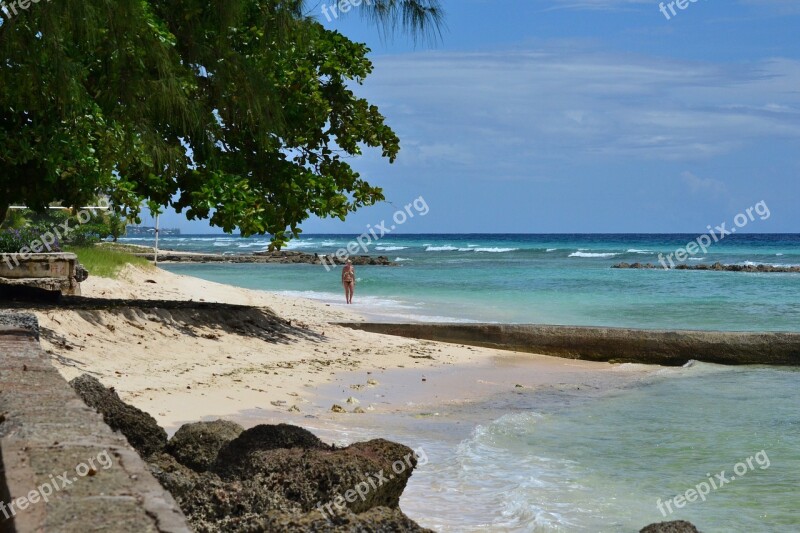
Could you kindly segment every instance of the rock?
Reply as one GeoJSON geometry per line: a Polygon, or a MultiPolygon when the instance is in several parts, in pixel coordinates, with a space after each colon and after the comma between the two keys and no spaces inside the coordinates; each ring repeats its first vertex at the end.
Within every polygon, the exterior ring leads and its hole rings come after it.
{"type": "MultiPolygon", "coordinates": [[[[359,513],[377,507],[398,508],[400,497],[416,464],[416,459],[412,450],[405,446],[380,439],[354,444],[346,448],[335,450],[321,442],[316,446],[293,446],[279,449],[272,447],[274,441],[260,443],[257,432],[247,437],[247,431],[219,453],[217,460],[209,470],[228,483],[242,483],[250,494],[241,506],[253,505],[253,512],[260,512],[258,505],[263,505],[264,496],[259,494],[265,491],[271,493],[273,507],[294,512],[310,512],[321,502],[325,503],[365,482],[373,481],[364,497],[347,503],[350,510],[359,513]],[[241,445],[240,441],[248,441],[246,446],[241,445]],[[274,493],[281,496],[274,500],[274,493]]],[[[284,426],[309,434],[304,429],[284,426]]]]}
{"type": "Polygon", "coordinates": [[[123,402],[114,390],[107,388],[94,377],[86,374],[72,380],[70,384],[87,405],[102,414],[104,420],[113,430],[120,431],[127,439],[130,444],[144,457],[159,452],[164,449],[167,443],[167,435],[152,416],[138,409],[123,402]]]}
{"type": "Polygon", "coordinates": [[[166,451],[176,459],[181,464],[197,472],[205,472],[216,459],[219,451],[243,433],[245,428],[233,422],[222,420],[193,423],[183,425],[168,442],[166,451]]]}
{"type": "Polygon", "coordinates": [[[331,412],[338,413],[346,413],[347,411],[341,406],[337,404],[334,404],[331,409],[331,412]]]}
{"type": "Polygon", "coordinates": [[[225,477],[235,477],[242,472],[244,460],[253,453],[281,449],[298,449],[302,450],[313,449],[326,451],[332,449],[310,432],[302,428],[286,424],[277,425],[259,425],[245,431],[218,451],[216,462],[209,469],[225,477]]]}
{"type": "Polygon", "coordinates": [[[399,499],[418,461],[409,447],[379,439],[341,449],[331,447],[303,428],[289,425],[261,425],[244,431],[236,424],[221,420],[183,425],[167,445],[166,434],[150,416],[122,402],[117,395],[91,376],[84,375],[70,382],[88,404],[100,410],[109,426],[120,430],[146,459],[151,472],[176,500],[195,531],[206,533],[251,533],[260,531],[319,532],[428,532],[403,514],[399,507],[399,499]],[[360,486],[363,497],[345,499],[360,486]]]}
{"type": "Polygon", "coordinates": [[[640,533],[700,533],[692,523],[686,521],[681,520],[677,521],[664,522],[651,524],[640,530],[640,533]]]}
{"type": "Polygon", "coordinates": [[[427,532],[399,510],[400,497],[417,463],[414,452],[408,447],[381,439],[360,443],[341,449],[331,447],[303,428],[286,424],[257,426],[243,431],[240,425],[221,420],[183,425],[168,443],[164,432],[149,415],[122,402],[116,394],[91,376],[83,375],[70,383],[86,403],[99,410],[110,426],[121,431],[146,459],[152,473],[177,501],[195,531],[211,533],[240,533],[260,531],[390,532],[394,531],[427,532]],[[347,498],[360,486],[360,496],[347,498]]]}
{"type": "Polygon", "coordinates": [[[366,412],[363,408],[359,407],[356,407],[353,411],[353,413],[358,414],[365,414],[366,412]]]}
{"type": "Polygon", "coordinates": [[[352,397],[347,398],[346,403],[350,404],[354,404],[356,405],[360,403],[359,400],[354,397],[350,396],[352,397]]]}
{"type": "MultiPolygon", "coordinates": [[[[762,273],[800,273],[800,266],[777,266],[765,264],[751,265],[725,265],[719,262],[709,265],[705,264],[691,265],[680,263],[671,268],[672,270],[695,271],[715,271],[720,272],[724,271],[735,272],[762,273]]],[[[644,264],[638,263],[630,264],[622,262],[612,266],[612,268],[619,269],[649,269],[664,268],[664,265],[655,265],[650,263],[644,264]]]]}
{"type": "Polygon", "coordinates": [[[223,448],[208,471],[199,473],[183,465],[167,453],[154,454],[149,459],[152,472],[177,500],[196,531],[209,532],[300,531],[376,531],[425,531],[399,511],[399,499],[416,464],[414,453],[407,447],[380,439],[340,449],[330,447],[302,428],[286,425],[274,426],[259,426],[243,432],[223,448]],[[353,494],[360,483],[363,495],[346,502],[345,494],[353,494]]]}
{"type": "Polygon", "coordinates": [[[198,473],[180,463],[171,455],[165,452],[159,452],[148,457],[147,462],[151,473],[156,477],[163,487],[169,491],[178,502],[190,495],[195,488],[200,477],[198,473]]]}
{"type": "Polygon", "coordinates": [[[84,266],[79,263],[76,263],[75,268],[74,278],[76,282],[81,283],[87,280],[89,276],[89,272],[84,266]]]}
{"type": "Polygon", "coordinates": [[[336,516],[335,522],[331,521],[319,511],[301,515],[295,514],[272,514],[266,518],[248,518],[226,522],[224,531],[228,532],[277,531],[284,533],[342,533],[363,532],[388,533],[392,532],[415,533],[434,533],[433,530],[423,528],[403,514],[400,510],[378,507],[357,515],[349,511],[336,516]]]}
{"type": "MultiPolygon", "coordinates": [[[[251,254],[212,254],[160,251],[158,255],[158,262],[198,263],[233,263],[242,264],[249,263],[307,264],[330,265],[337,265],[342,264],[348,259],[355,265],[398,266],[392,261],[386,256],[349,256],[342,260],[335,256],[335,252],[327,255],[311,254],[298,251],[264,251],[251,254]]],[[[152,251],[132,254],[152,261],[154,260],[154,253],[152,251]]]]}

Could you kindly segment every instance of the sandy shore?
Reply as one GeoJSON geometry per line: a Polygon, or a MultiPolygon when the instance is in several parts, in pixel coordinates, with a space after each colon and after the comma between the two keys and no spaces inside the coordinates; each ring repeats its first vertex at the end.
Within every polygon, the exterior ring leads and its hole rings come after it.
{"type": "Polygon", "coordinates": [[[116,390],[123,399],[152,414],[162,426],[175,429],[182,423],[212,417],[234,417],[243,412],[263,411],[264,421],[279,420],[302,424],[305,416],[338,419],[359,415],[352,413],[357,407],[369,412],[389,412],[427,403],[470,402],[501,391],[522,387],[578,386],[601,374],[619,372],[616,365],[578,361],[509,352],[378,335],[335,326],[330,322],[362,320],[357,305],[347,308],[265,292],[242,289],[158,270],[128,267],[117,280],[90,277],[82,286],[84,296],[96,298],[234,304],[254,307],[246,311],[216,310],[212,305],[200,310],[171,310],[169,306],[145,302],[135,308],[36,311],[42,330],[42,346],[51,354],[59,371],[69,379],[88,372],[116,390]],[[339,403],[348,413],[331,413],[332,403],[339,403]],[[259,335],[251,333],[253,323],[259,325],[259,335]],[[292,328],[283,327],[279,317],[288,321],[292,328]],[[274,330],[260,324],[277,324],[274,330]]]}

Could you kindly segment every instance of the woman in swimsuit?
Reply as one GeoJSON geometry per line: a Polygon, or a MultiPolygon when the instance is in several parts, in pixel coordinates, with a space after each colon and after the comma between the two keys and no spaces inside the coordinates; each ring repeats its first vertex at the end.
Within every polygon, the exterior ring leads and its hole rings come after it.
{"type": "Polygon", "coordinates": [[[355,285],[355,270],[350,260],[348,260],[342,270],[342,283],[345,290],[345,293],[347,304],[352,304],[355,285]]]}

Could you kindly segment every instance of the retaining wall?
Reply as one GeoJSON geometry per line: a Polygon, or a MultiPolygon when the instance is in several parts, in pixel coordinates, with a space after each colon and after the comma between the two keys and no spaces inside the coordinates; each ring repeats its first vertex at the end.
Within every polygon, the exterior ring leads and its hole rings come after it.
{"type": "Polygon", "coordinates": [[[370,332],[453,343],[595,361],[629,362],[675,366],[682,365],[691,360],[730,365],[756,364],[775,365],[800,365],[800,333],[753,332],[673,331],[561,326],[529,325],[415,323],[405,324],[365,323],[346,323],[341,325],[370,332]]]}
{"type": "Polygon", "coordinates": [[[149,472],[145,464],[121,434],[113,432],[103,421],[101,415],[86,406],[57,371],[39,345],[37,320],[31,315],[10,314],[0,311],[0,456],[2,472],[0,483],[0,532],[71,532],[104,531],[126,533],[164,532],[187,533],[191,531],[176,502],[149,472]]]}

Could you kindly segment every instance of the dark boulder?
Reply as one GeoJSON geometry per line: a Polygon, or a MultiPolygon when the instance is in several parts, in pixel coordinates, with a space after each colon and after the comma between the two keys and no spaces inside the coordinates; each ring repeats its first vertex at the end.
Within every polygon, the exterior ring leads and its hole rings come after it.
{"type": "Polygon", "coordinates": [[[203,533],[238,533],[266,531],[310,532],[428,532],[403,514],[399,507],[400,497],[417,462],[413,451],[407,447],[380,439],[337,449],[324,443],[307,430],[291,425],[263,425],[244,431],[235,423],[220,421],[184,425],[167,445],[166,434],[149,415],[123,403],[112,389],[108,389],[94,378],[84,375],[72,381],[72,385],[86,403],[100,411],[110,426],[121,431],[147,461],[151,472],[176,500],[195,531],[203,533]]]}
{"type": "MultiPolygon", "coordinates": [[[[309,513],[319,502],[328,503],[340,494],[344,498],[348,490],[355,491],[360,486],[365,495],[353,499],[345,505],[352,511],[359,513],[378,506],[394,508],[398,507],[400,497],[416,464],[412,450],[402,445],[379,439],[337,450],[293,448],[286,449],[254,450],[237,455],[221,453],[211,470],[225,480],[258,481],[260,489],[281,493],[288,503],[300,511],[309,513]],[[392,465],[398,461],[397,470],[393,472],[392,465]]],[[[345,507],[340,501],[339,510],[345,507]]]]}
{"type": "Polygon", "coordinates": [[[237,437],[219,450],[215,463],[208,468],[219,474],[234,478],[239,474],[244,474],[246,458],[256,452],[283,449],[312,449],[327,450],[331,448],[310,432],[302,428],[286,424],[276,425],[258,425],[243,432],[237,437]]]}
{"type": "Polygon", "coordinates": [[[681,520],[677,521],[664,522],[651,524],[640,530],[640,533],[700,533],[692,523],[686,521],[681,520]]]}
{"type": "Polygon", "coordinates": [[[153,417],[137,408],[124,403],[113,389],[107,388],[94,377],[85,374],[72,380],[70,384],[87,405],[102,414],[104,420],[113,430],[121,432],[132,446],[144,457],[163,450],[167,443],[167,433],[159,426],[153,417]]]}
{"type": "Polygon", "coordinates": [[[286,533],[351,533],[355,532],[366,533],[433,533],[433,531],[421,527],[397,509],[390,509],[383,507],[378,507],[360,514],[347,512],[330,520],[317,511],[302,515],[283,513],[275,513],[265,517],[246,517],[228,520],[221,524],[214,524],[221,529],[204,529],[200,526],[197,531],[215,532],[219,531],[239,533],[250,532],[272,531],[286,533]]]}
{"type": "Polygon", "coordinates": [[[206,471],[216,459],[220,450],[241,435],[244,430],[242,426],[231,421],[217,420],[216,421],[192,423],[183,425],[168,442],[166,451],[180,463],[198,472],[206,471]]]}

